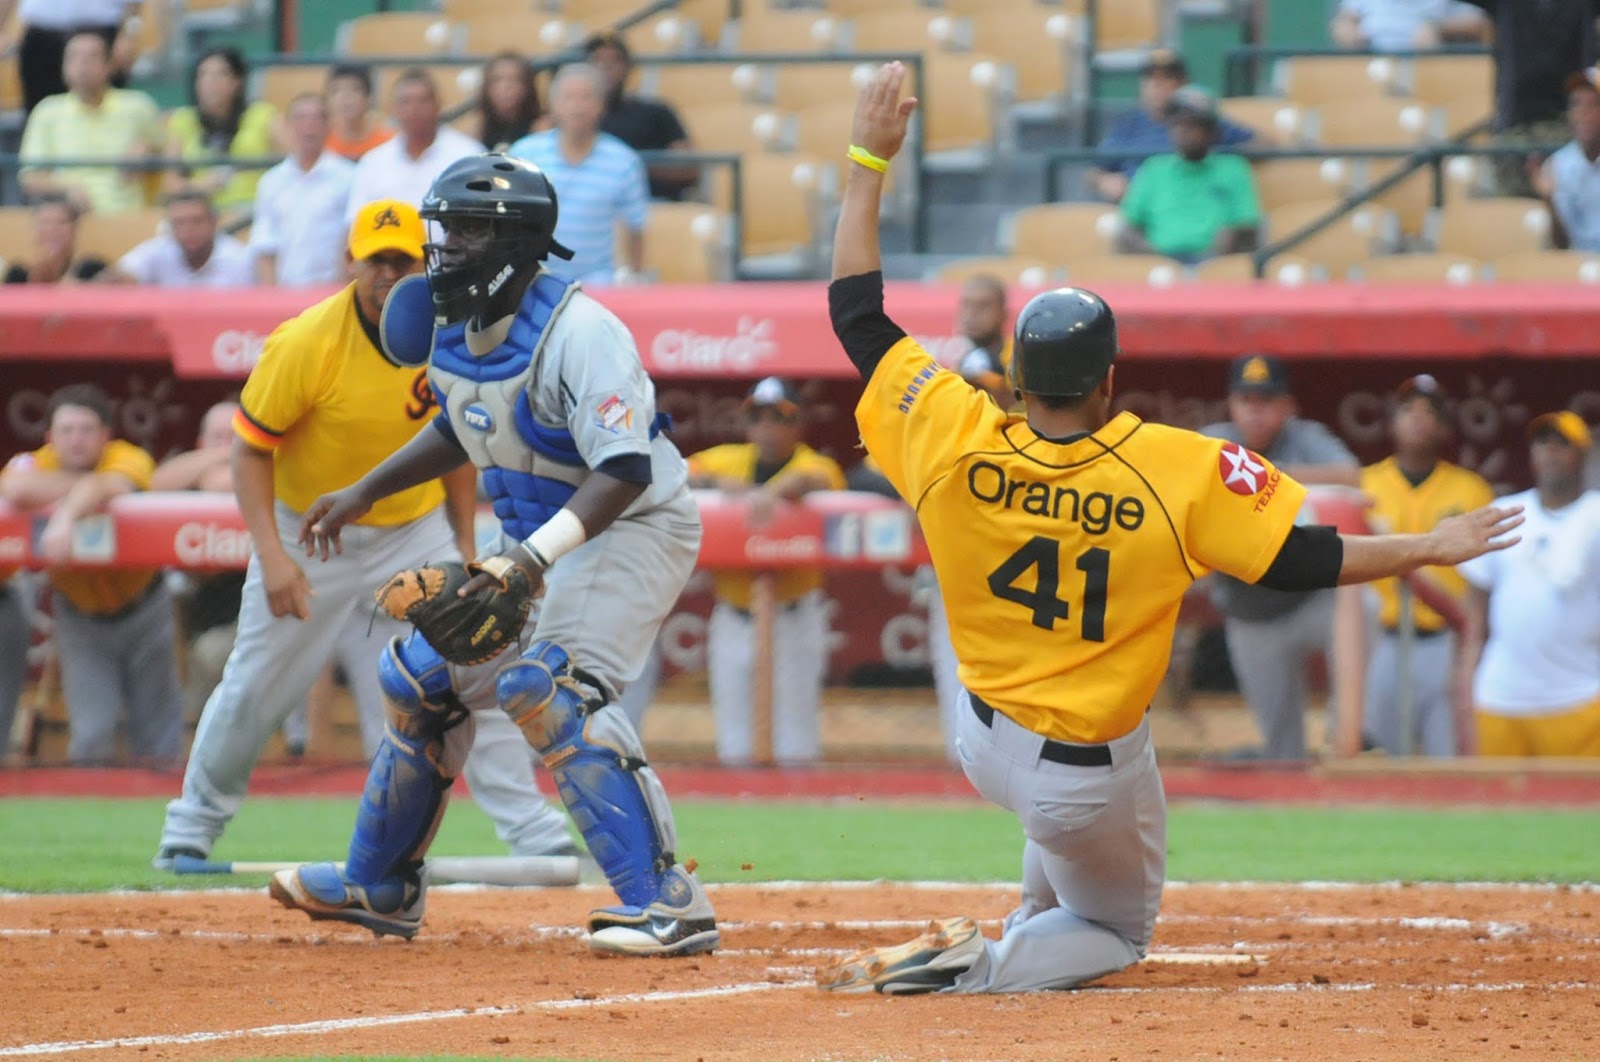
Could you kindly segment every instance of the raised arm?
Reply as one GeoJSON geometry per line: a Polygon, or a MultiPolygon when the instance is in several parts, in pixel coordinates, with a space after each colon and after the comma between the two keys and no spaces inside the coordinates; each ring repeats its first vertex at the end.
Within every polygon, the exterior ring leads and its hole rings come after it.
{"type": "Polygon", "coordinates": [[[904,142],[910,117],[917,106],[916,98],[899,99],[907,71],[899,61],[880,66],[859,96],[853,121],[848,172],[837,225],[832,264],[833,280],[880,271],[879,216],[884,179],[889,164],[904,142]]]}

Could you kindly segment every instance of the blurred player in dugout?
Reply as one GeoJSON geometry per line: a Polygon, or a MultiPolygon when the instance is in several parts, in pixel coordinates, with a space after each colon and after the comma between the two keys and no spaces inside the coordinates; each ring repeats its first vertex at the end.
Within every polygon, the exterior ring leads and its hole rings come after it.
{"type": "Polygon", "coordinates": [[[112,406],[108,397],[94,385],[78,384],[62,388],[50,398],[45,446],[13,457],[0,475],[0,497],[19,510],[54,507],[38,538],[38,549],[49,564],[57,647],[70,731],[67,756],[74,763],[107,763],[117,758],[117,727],[124,710],[128,749],[136,758],[157,765],[173,765],[182,754],[182,698],[177,669],[173,602],[158,569],[68,568],[76,552],[80,520],[102,511],[115,497],[149,488],[155,463],[148,453],[132,443],[112,438],[112,406]]]}
{"type": "MultiPolygon", "coordinates": [[[[787,382],[771,376],[757,383],[744,401],[748,442],[711,447],[688,458],[691,487],[716,489],[747,504],[752,527],[768,523],[779,502],[793,502],[816,490],[845,490],[846,482],[839,464],[802,443],[801,399],[787,382]]],[[[788,569],[774,576],[776,613],[773,630],[772,752],[778,764],[813,764],[820,756],[820,701],[829,653],[821,569],[788,569]]],[[[752,671],[756,647],[751,612],[753,575],[739,570],[714,573],[715,606],[707,630],[707,660],[718,757],[723,764],[747,764],[753,760],[752,671]]]]}
{"type": "MultiPolygon", "coordinates": [[[[1450,756],[1471,750],[1461,742],[1470,735],[1470,695],[1467,683],[1456,683],[1456,636],[1446,616],[1405,588],[1407,620],[1402,617],[1402,581],[1392,578],[1371,584],[1378,602],[1377,629],[1367,666],[1362,729],[1366,742],[1389,753],[1450,756]],[[1405,675],[1401,666],[1402,622],[1409,622],[1412,632],[1405,675]],[[1402,691],[1407,689],[1409,709],[1402,705],[1402,691]]],[[[1491,504],[1493,489],[1481,476],[1439,457],[1454,433],[1447,397],[1433,376],[1420,375],[1404,381],[1396,391],[1389,425],[1394,455],[1362,470],[1361,487],[1372,503],[1366,515],[1374,533],[1427,533],[1443,519],[1491,504]]],[[[1435,604],[1461,603],[1467,583],[1454,568],[1431,567],[1415,572],[1409,583],[1444,599],[1435,604]]]]}

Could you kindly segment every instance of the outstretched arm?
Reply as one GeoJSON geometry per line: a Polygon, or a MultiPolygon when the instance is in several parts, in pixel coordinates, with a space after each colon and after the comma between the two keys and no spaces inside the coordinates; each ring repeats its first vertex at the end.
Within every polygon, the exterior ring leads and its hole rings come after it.
{"type": "Polygon", "coordinates": [[[1517,543],[1520,538],[1507,536],[1523,523],[1522,508],[1487,506],[1441,521],[1432,531],[1421,534],[1363,535],[1340,535],[1328,527],[1297,527],[1292,530],[1258,584],[1283,591],[1310,591],[1404,575],[1427,566],[1453,566],[1487,553],[1499,551],[1517,543]]]}

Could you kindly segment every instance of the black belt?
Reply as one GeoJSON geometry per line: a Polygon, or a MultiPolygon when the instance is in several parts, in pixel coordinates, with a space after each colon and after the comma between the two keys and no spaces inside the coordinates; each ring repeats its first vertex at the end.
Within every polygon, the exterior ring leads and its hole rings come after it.
{"type": "MultiPolygon", "coordinates": [[[[1085,767],[1112,766],[1112,759],[1109,746],[1104,744],[1092,745],[1069,744],[1046,739],[1040,753],[1041,759],[1061,764],[1085,767]]],[[[974,713],[983,725],[992,729],[995,710],[976,695],[969,692],[968,697],[974,713]]]]}
{"type": "MultiPolygon", "coordinates": [[[[1442,626],[1442,628],[1426,630],[1422,629],[1417,629],[1412,632],[1414,639],[1423,640],[1439,637],[1450,633],[1450,628],[1442,626]]],[[[1386,636],[1398,637],[1400,633],[1398,628],[1383,627],[1383,632],[1386,636]]]]}

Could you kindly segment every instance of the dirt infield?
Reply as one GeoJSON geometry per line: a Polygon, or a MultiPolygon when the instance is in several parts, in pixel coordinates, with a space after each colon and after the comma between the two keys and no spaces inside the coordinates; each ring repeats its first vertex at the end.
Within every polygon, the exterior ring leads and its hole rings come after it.
{"type": "Polygon", "coordinates": [[[310,921],[251,892],[13,897],[0,898],[0,966],[6,986],[0,1058],[52,1055],[184,1060],[350,1053],[426,1053],[719,1062],[799,1060],[1316,1059],[1600,1059],[1600,890],[1479,886],[1176,886],[1169,891],[1150,960],[1084,991],[1027,996],[891,998],[823,995],[810,986],[813,967],[850,948],[908,938],[928,916],[970,912],[992,936],[1015,895],[1012,887],[873,885],[716,888],[726,948],[714,956],[672,962],[593,958],[572,926],[604,895],[598,890],[433,891],[424,934],[408,943],[310,921]]]}

